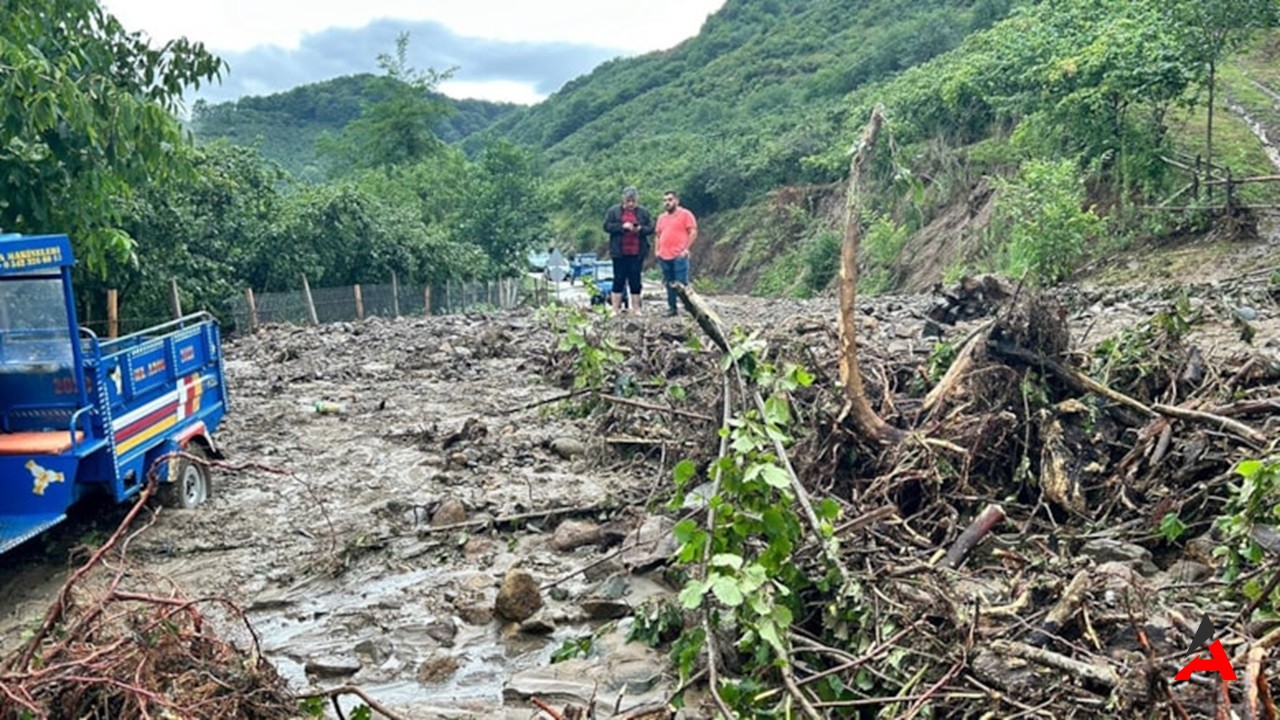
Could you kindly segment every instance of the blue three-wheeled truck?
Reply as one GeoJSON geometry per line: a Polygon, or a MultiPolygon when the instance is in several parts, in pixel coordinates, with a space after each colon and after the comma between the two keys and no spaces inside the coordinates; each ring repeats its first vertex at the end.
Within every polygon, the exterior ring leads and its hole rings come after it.
{"type": "Polygon", "coordinates": [[[196,314],[116,339],[99,339],[92,331],[78,326],[71,280],[72,250],[66,235],[26,236],[0,234],[0,552],[6,551],[64,520],[70,507],[85,497],[98,496],[119,503],[139,494],[152,471],[156,474],[164,504],[191,509],[206,500],[210,487],[209,468],[202,460],[218,454],[212,436],[224,413],[226,401],[218,323],[207,313],[196,314]]]}

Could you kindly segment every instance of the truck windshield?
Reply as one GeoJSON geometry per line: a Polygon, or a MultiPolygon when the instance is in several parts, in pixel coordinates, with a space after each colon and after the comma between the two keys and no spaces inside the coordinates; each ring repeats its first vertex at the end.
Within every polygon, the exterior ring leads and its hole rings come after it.
{"type": "Polygon", "coordinates": [[[61,277],[38,276],[30,277],[17,276],[0,279],[0,373],[53,373],[70,368],[73,362],[72,343],[61,277]]]}

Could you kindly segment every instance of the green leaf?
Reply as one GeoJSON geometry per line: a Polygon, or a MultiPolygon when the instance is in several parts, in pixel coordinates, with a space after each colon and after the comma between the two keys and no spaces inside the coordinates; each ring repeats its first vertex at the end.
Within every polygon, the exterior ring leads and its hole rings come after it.
{"type": "Polygon", "coordinates": [[[705,581],[694,580],[689,582],[679,594],[678,599],[682,606],[688,610],[692,610],[697,609],[701,605],[703,597],[708,589],[708,583],[705,581]]]}
{"type": "Polygon", "coordinates": [[[677,487],[683,487],[695,476],[697,469],[697,465],[692,460],[686,459],[677,463],[673,469],[673,476],[677,487]]]}
{"type": "Polygon", "coordinates": [[[765,533],[769,538],[775,538],[783,536],[787,531],[787,524],[781,511],[775,507],[770,507],[762,513],[762,523],[764,527],[765,533]]]}
{"type": "Polygon", "coordinates": [[[759,635],[767,643],[780,655],[785,653],[785,649],[782,643],[778,628],[772,621],[767,620],[758,624],[757,629],[759,635]]]}
{"type": "Polygon", "coordinates": [[[744,597],[735,578],[727,575],[716,575],[711,582],[711,590],[723,605],[732,608],[742,604],[744,597]]]}
{"type": "Polygon", "coordinates": [[[1263,463],[1256,459],[1249,459],[1240,462],[1236,468],[1236,473],[1245,478],[1253,478],[1257,476],[1263,467],[1263,463]]]}
{"type": "Polygon", "coordinates": [[[700,529],[697,523],[691,519],[687,519],[679,522],[673,528],[673,535],[680,544],[688,544],[689,542],[700,529]]]}
{"type": "Polygon", "coordinates": [[[786,488],[790,487],[791,482],[789,474],[785,470],[775,465],[769,464],[763,466],[762,475],[765,482],[769,485],[776,488],[786,488]]]}
{"type": "Polygon", "coordinates": [[[776,425],[784,425],[790,423],[790,413],[787,401],[779,396],[771,396],[765,402],[765,418],[766,422],[776,425]]]}
{"type": "Polygon", "coordinates": [[[840,511],[840,506],[833,498],[824,498],[815,509],[816,513],[821,520],[834,521],[839,517],[840,511]]]}
{"type": "Polygon", "coordinates": [[[738,555],[726,553],[721,553],[713,556],[710,561],[711,567],[719,567],[730,568],[734,570],[740,570],[743,565],[743,558],[738,555]]]}

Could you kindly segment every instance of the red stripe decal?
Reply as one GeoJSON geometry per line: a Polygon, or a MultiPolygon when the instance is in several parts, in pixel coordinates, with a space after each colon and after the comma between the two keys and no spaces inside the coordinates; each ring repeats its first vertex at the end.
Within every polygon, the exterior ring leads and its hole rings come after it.
{"type": "Polygon", "coordinates": [[[141,431],[176,411],[178,403],[174,402],[165,405],[148,415],[126,426],[116,433],[116,442],[122,442],[141,431]]]}

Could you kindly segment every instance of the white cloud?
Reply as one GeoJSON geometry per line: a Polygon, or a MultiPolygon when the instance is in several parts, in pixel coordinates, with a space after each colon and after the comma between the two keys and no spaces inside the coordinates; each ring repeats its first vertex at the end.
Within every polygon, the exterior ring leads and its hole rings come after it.
{"type": "Polygon", "coordinates": [[[497,102],[506,102],[529,105],[539,102],[545,97],[536,90],[532,84],[514,81],[497,80],[493,81],[455,81],[451,80],[440,84],[439,91],[453,98],[487,100],[497,102]]]}
{"type": "Polygon", "coordinates": [[[213,50],[242,51],[262,44],[296,49],[304,36],[329,28],[359,28],[376,19],[433,20],[464,36],[502,40],[536,42],[557,41],[574,42],[639,52],[670,47],[697,33],[706,16],[723,5],[724,0],[467,0],[223,0],[196,2],[187,0],[104,0],[104,4],[129,30],[142,30],[159,42],[181,36],[200,41],[213,50]]]}

